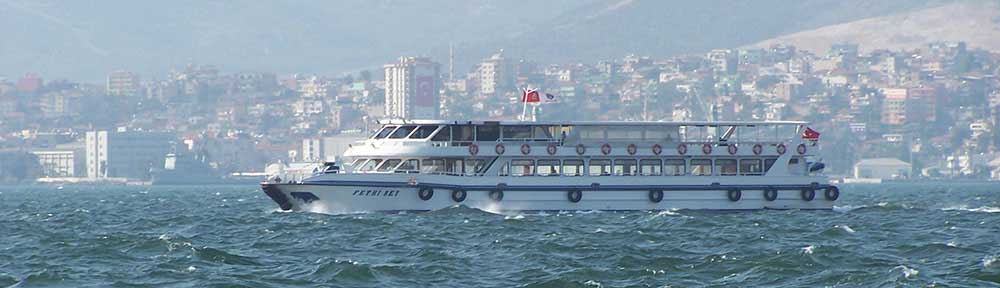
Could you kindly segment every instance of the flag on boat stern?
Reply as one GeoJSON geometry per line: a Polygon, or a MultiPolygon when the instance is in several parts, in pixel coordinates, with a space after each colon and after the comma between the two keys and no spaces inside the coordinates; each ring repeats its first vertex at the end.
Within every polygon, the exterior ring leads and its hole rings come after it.
{"type": "Polygon", "coordinates": [[[820,136],[820,133],[814,130],[809,127],[806,127],[806,129],[802,135],[802,139],[811,140],[818,140],[820,136]]]}

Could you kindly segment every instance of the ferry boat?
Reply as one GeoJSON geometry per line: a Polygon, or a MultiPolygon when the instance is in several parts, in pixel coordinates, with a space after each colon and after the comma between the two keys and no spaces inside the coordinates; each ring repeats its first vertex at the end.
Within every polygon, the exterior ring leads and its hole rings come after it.
{"type": "Polygon", "coordinates": [[[369,211],[426,211],[461,205],[491,211],[640,210],[695,209],[730,210],[775,209],[831,209],[841,193],[822,173],[823,164],[814,160],[819,135],[803,122],[617,122],[419,121],[387,120],[368,138],[351,145],[344,155],[347,161],[327,164],[308,177],[292,179],[278,175],[262,183],[263,191],[284,210],[342,213],[369,211]]]}

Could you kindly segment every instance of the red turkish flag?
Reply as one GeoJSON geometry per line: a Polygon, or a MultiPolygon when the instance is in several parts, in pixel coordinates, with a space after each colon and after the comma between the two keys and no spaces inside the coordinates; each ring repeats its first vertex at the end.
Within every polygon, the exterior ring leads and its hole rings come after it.
{"type": "Polygon", "coordinates": [[[536,90],[531,90],[523,89],[522,92],[522,97],[521,101],[524,102],[533,103],[540,102],[540,96],[538,91],[536,90]]]}
{"type": "Polygon", "coordinates": [[[820,133],[808,127],[806,127],[806,129],[802,135],[802,138],[808,140],[818,140],[820,136],[820,133]]]}

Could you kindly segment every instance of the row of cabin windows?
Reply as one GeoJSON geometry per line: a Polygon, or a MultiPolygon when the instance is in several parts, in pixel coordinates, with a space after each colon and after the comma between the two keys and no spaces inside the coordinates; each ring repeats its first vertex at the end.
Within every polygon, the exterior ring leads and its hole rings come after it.
{"type": "Polygon", "coordinates": [[[512,140],[539,139],[552,139],[557,127],[551,126],[517,125],[506,126],[492,125],[386,125],[379,130],[371,137],[375,139],[425,139],[433,135],[432,141],[449,141],[462,142],[483,141],[512,140]],[[435,134],[439,127],[441,132],[435,134]]]}
{"type": "Polygon", "coordinates": [[[449,158],[405,159],[365,159],[363,158],[354,160],[352,166],[355,172],[368,172],[421,173],[442,173],[465,174],[480,174],[485,172],[487,163],[487,159],[449,158]]]}
{"type": "Polygon", "coordinates": [[[649,159],[618,158],[614,159],[591,159],[586,166],[584,160],[576,159],[569,160],[549,159],[513,159],[501,168],[500,176],[613,176],[681,176],[685,175],[700,176],[709,176],[714,175],[729,176],[744,175],[748,176],[761,175],[774,164],[775,159],[714,159],[700,158],[690,159],[690,163],[682,159],[649,159]]]}
{"type": "Polygon", "coordinates": [[[374,134],[372,138],[377,139],[425,139],[431,136],[432,133],[438,129],[439,125],[405,125],[397,126],[389,125],[383,127],[374,134]]]}

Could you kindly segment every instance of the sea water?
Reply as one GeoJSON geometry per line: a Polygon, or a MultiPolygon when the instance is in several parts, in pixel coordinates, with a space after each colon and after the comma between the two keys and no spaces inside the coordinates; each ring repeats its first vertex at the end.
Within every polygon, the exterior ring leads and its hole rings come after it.
{"type": "Polygon", "coordinates": [[[1000,287],[1000,184],[928,184],[845,185],[834,211],[761,211],[729,212],[681,210],[630,212],[578,211],[498,214],[459,206],[430,212],[392,214],[370,213],[334,215],[279,211],[276,205],[255,186],[128,187],[124,186],[0,187],[0,287],[136,287],[159,286],[182,287],[231,286],[268,287],[303,286],[348,287],[563,287],[833,286],[848,287],[899,286],[1000,287]]]}

